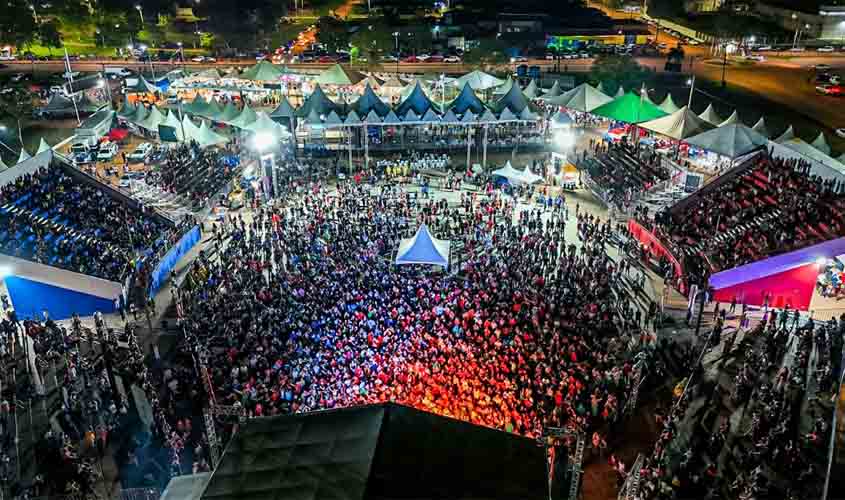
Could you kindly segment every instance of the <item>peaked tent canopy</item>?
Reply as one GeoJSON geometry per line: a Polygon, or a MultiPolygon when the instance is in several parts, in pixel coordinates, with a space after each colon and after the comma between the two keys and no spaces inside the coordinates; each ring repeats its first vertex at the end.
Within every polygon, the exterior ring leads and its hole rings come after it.
{"type": "Polygon", "coordinates": [[[368,82],[363,93],[355,102],[351,104],[351,108],[355,110],[360,116],[368,115],[372,111],[382,117],[387,115],[390,109],[375,93],[368,82]]]}
{"type": "Polygon", "coordinates": [[[738,114],[736,110],[734,110],[730,116],[718,125],[721,126],[719,127],[737,123],[741,123],[738,114]]]}
{"type": "Polygon", "coordinates": [[[126,86],[126,93],[147,93],[152,94],[159,93],[160,89],[148,81],[142,76],[139,75],[135,84],[130,86],[126,86]]]}
{"type": "Polygon", "coordinates": [[[558,80],[555,80],[551,88],[544,93],[544,97],[550,98],[551,97],[556,97],[562,94],[563,91],[558,80]]]}
{"type": "Polygon", "coordinates": [[[789,125],[787,129],[774,141],[780,143],[781,143],[789,140],[795,138],[794,130],[792,125],[789,125]]]}
{"type": "Polygon", "coordinates": [[[504,167],[493,171],[492,174],[503,177],[509,180],[517,182],[522,182],[523,177],[523,173],[516,169],[512,167],[511,162],[507,161],[504,167]]]}
{"type": "Polygon", "coordinates": [[[657,106],[651,99],[648,94],[648,92],[644,84],[640,91],[640,94],[643,101],[652,105],[657,106]]]}
{"type": "Polygon", "coordinates": [[[449,267],[450,243],[448,240],[440,240],[433,237],[424,223],[419,228],[416,233],[412,238],[401,240],[397,254],[395,264],[399,265],[414,264],[421,264],[436,265],[444,267],[449,267]]]}
{"type": "Polygon", "coordinates": [[[371,109],[364,119],[363,122],[367,124],[378,124],[383,122],[382,118],[376,113],[375,109],[371,109]]]}
{"type": "Polygon", "coordinates": [[[499,122],[507,122],[520,121],[517,115],[508,108],[504,108],[499,117],[499,122]]]}
{"type": "Polygon", "coordinates": [[[312,93],[305,100],[301,107],[294,112],[297,117],[307,117],[312,111],[318,115],[327,115],[332,111],[336,111],[340,112],[340,106],[328,98],[321,88],[318,84],[312,93]]]}
{"type": "Polygon", "coordinates": [[[409,109],[402,118],[403,122],[408,123],[410,123],[419,122],[420,118],[420,116],[416,113],[415,113],[413,109],[409,109]]]}
{"type": "Polygon", "coordinates": [[[258,112],[256,115],[256,119],[244,127],[244,129],[257,134],[269,134],[276,138],[286,138],[289,134],[283,127],[273,120],[264,112],[258,112]]]}
{"type": "Polygon", "coordinates": [[[587,83],[584,83],[575,88],[554,98],[546,99],[549,104],[558,105],[574,110],[584,112],[591,112],[595,109],[603,105],[613,101],[613,99],[594,88],[587,83]]]}
{"type": "Polygon", "coordinates": [[[240,112],[234,104],[230,100],[224,107],[219,115],[216,120],[224,123],[228,123],[237,118],[240,112]]]}
{"type": "Polygon", "coordinates": [[[622,96],[592,110],[593,114],[619,121],[632,124],[640,123],[656,119],[667,115],[668,114],[655,105],[648,102],[643,99],[638,95],[630,92],[622,96]]]}
{"type": "Polygon", "coordinates": [[[831,151],[831,147],[828,144],[825,137],[823,132],[820,132],[816,139],[810,144],[812,146],[826,155],[830,155],[831,151]]]}
{"type": "Polygon", "coordinates": [[[552,124],[552,128],[558,128],[566,126],[571,126],[573,121],[569,114],[564,112],[558,111],[552,116],[551,120],[552,124]]]}
{"type": "Polygon", "coordinates": [[[126,116],[126,120],[137,125],[141,123],[145,117],[149,114],[149,110],[143,105],[138,105],[135,110],[133,114],[126,116]]]}
{"type": "Polygon", "coordinates": [[[184,134],[187,140],[189,141],[193,140],[198,142],[197,140],[199,133],[199,129],[191,119],[186,115],[182,119],[181,124],[181,128],[184,129],[184,134]]]}
{"type": "Polygon", "coordinates": [[[36,153],[36,156],[44,152],[53,150],[52,149],[52,147],[47,143],[43,137],[40,140],[39,146],[36,153]]]}
{"type": "Polygon", "coordinates": [[[275,119],[288,118],[294,118],[295,111],[293,107],[289,102],[286,96],[283,95],[279,104],[269,115],[270,117],[275,119]]]}
{"type": "Polygon", "coordinates": [[[477,70],[475,70],[459,78],[455,81],[456,85],[463,87],[464,85],[469,84],[472,89],[476,91],[483,91],[503,85],[506,82],[487,73],[477,70]]]}
{"type": "Polygon", "coordinates": [[[218,117],[222,114],[222,110],[220,106],[215,99],[209,101],[206,113],[202,116],[209,119],[214,120],[218,119],[218,117]]]}
{"type": "Polygon", "coordinates": [[[426,123],[436,123],[440,122],[440,117],[434,112],[433,108],[429,108],[425,113],[420,119],[421,122],[426,123]]]}
{"type": "Polygon", "coordinates": [[[349,69],[345,68],[339,64],[334,64],[319,74],[316,79],[318,85],[332,85],[345,86],[357,84],[366,78],[362,73],[349,69]]]}
{"type": "Polygon", "coordinates": [[[667,93],[666,97],[659,106],[662,110],[671,115],[680,109],[674,102],[672,98],[671,94],[667,93]]]}
{"type": "Polygon", "coordinates": [[[203,121],[195,137],[196,140],[202,148],[205,148],[221,144],[225,144],[228,140],[226,137],[210,129],[205,121],[203,121]]]}
{"type": "Polygon", "coordinates": [[[208,109],[208,102],[198,93],[193,100],[187,104],[182,105],[182,110],[188,113],[200,115],[204,115],[208,109]]]}
{"type": "Polygon", "coordinates": [[[494,89],[493,93],[496,95],[502,95],[506,94],[511,91],[511,90],[515,84],[513,79],[509,75],[504,84],[494,89]]]}
{"type": "Polygon", "coordinates": [[[343,123],[347,126],[352,126],[361,125],[361,119],[353,109],[347,115],[343,123]]]}
{"type": "Polygon", "coordinates": [[[489,108],[485,109],[484,113],[476,120],[480,123],[494,123],[498,121],[497,119],[489,108]]]}
{"type": "Polygon", "coordinates": [[[121,108],[117,113],[118,117],[126,118],[130,116],[136,112],[136,106],[128,101],[128,97],[124,95],[124,99],[121,108]]]}
{"type": "Polygon", "coordinates": [[[708,104],[707,108],[698,116],[703,119],[703,120],[715,126],[717,126],[724,121],[715,111],[712,104],[708,104]]]}
{"type": "Polygon", "coordinates": [[[181,121],[172,110],[168,110],[165,120],[160,124],[165,126],[170,127],[176,130],[176,136],[179,140],[183,140],[181,137],[181,130],[180,132],[181,125],[181,121]]]}
{"type": "Polygon", "coordinates": [[[541,93],[535,79],[532,79],[523,91],[524,95],[530,99],[538,98],[541,94],[541,93]]]}
{"type": "Polygon", "coordinates": [[[147,116],[143,120],[138,123],[139,126],[146,129],[157,133],[159,125],[164,122],[165,118],[156,106],[153,106],[147,116]]]}
{"type": "Polygon", "coordinates": [[[625,92],[623,86],[620,85],[618,88],[616,93],[615,94],[614,98],[619,98],[624,96],[625,94],[625,92]]]}
{"type": "Polygon", "coordinates": [[[425,93],[420,85],[419,81],[417,81],[412,91],[396,108],[396,113],[401,116],[406,115],[408,110],[413,110],[416,114],[421,116],[426,114],[436,106],[425,93]]]}
{"type": "Polygon", "coordinates": [[[328,127],[333,127],[342,126],[344,123],[343,119],[340,117],[336,111],[331,111],[326,117],[324,125],[328,127]]]}
{"type": "Polygon", "coordinates": [[[450,108],[444,115],[441,119],[441,123],[448,124],[456,124],[460,123],[460,120],[454,112],[450,108]]]}
{"type": "Polygon", "coordinates": [[[506,94],[505,94],[494,103],[492,107],[495,112],[502,113],[507,110],[515,115],[519,115],[525,108],[530,107],[530,102],[518,85],[513,85],[512,83],[511,87],[506,94]]]}
{"type": "Polygon", "coordinates": [[[761,116],[759,120],[755,124],[751,129],[757,132],[764,136],[768,137],[769,133],[765,123],[765,119],[761,116]]]}
{"type": "Polygon", "coordinates": [[[477,123],[477,117],[471,110],[467,110],[467,112],[463,114],[460,121],[462,124],[466,124],[477,123]]]}
{"type": "Polygon", "coordinates": [[[9,166],[4,163],[1,156],[0,159],[0,171],[4,170],[9,168],[9,166]]]}
{"type": "Polygon", "coordinates": [[[740,123],[735,123],[707,131],[686,140],[687,143],[732,159],[740,157],[768,144],[768,139],[745,125],[740,123]]]}
{"type": "Polygon", "coordinates": [[[388,113],[384,118],[383,123],[387,125],[397,125],[402,123],[397,114],[391,109],[388,113]]]}
{"type": "Polygon", "coordinates": [[[541,176],[533,173],[531,170],[530,165],[526,165],[526,169],[522,172],[523,178],[525,183],[529,184],[533,184],[542,180],[541,176]]]}
{"type": "Polygon", "coordinates": [[[642,128],[649,130],[676,140],[683,140],[714,128],[712,125],[704,121],[686,106],[684,106],[677,111],[669,115],[640,124],[642,128]]]}
{"type": "Polygon", "coordinates": [[[275,81],[287,73],[284,70],[268,61],[264,60],[259,62],[242,73],[239,78],[244,80],[261,81],[275,81]]]}
{"type": "Polygon", "coordinates": [[[23,162],[32,158],[32,156],[23,148],[22,147],[17,161],[16,164],[19,164],[23,162]]]}
{"type": "Polygon", "coordinates": [[[484,111],[485,106],[481,100],[477,96],[469,83],[465,83],[459,94],[452,102],[447,105],[447,108],[460,115],[464,114],[467,110],[471,110],[475,115],[480,114],[484,111]]]}
{"type": "Polygon", "coordinates": [[[246,126],[254,122],[257,118],[256,112],[246,103],[238,116],[229,122],[230,125],[240,128],[246,128],[246,126]]]}
{"type": "Polygon", "coordinates": [[[535,113],[528,107],[525,107],[522,112],[519,116],[520,120],[529,121],[535,121],[540,117],[535,113]]]}

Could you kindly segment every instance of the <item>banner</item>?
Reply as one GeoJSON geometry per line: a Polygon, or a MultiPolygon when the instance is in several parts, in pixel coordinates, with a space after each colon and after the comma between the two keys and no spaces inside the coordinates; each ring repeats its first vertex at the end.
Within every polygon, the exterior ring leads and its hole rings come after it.
{"type": "Polygon", "coordinates": [[[150,291],[151,296],[155,294],[166,280],[180,259],[189,252],[201,239],[201,234],[199,226],[195,226],[191,230],[184,234],[180,240],[167,252],[153,271],[151,276],[150,291]]]}
{"type": "Polygon", "coordinates": [[[683,275],[682,266],[672,253],[663,245],[659,238],[645,228],[633,219],[628,220],[628,229],[631,236],[637,240],[640,244],[645,246],[649,253],[658,258],[665,257],[672,263],[674,270],[674,275],[679,276],[683,275]]]}

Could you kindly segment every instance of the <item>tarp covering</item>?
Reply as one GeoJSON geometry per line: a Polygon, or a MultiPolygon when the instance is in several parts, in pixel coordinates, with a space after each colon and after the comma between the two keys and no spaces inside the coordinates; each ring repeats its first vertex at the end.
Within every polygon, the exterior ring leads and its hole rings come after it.
{"type": "Polygon", "coordinates": [[[242,73],[239,78],[246,80],[259,81],[275,81],[285,74],[285,71],[281,68],[267,61],[261,61],[256,64],[242,73]]]}
{"type": "Polygon", "coordinates": [[[761,116],[759,120],[755,124],[751,129],[762,135],[768,137],[770,135],[766,126],[764,117],[761,116]]]}
{"type": "Polygon", "coordinates": [[[417,264],[423,264],[436,265],[444,267],[449,267],[449,260],[450,242],[447,240],[441,240],[433,237],[425,224],[422,224],[412,238],[402,239],[399,245],[395,262],[396,265],[417,264]]]}
{"type": "Polygon", "coordinates": [[[202,148],[224,144],[229,141],[226,137],[210,129],[205,121],[203,121],[195,137],[195,139],[202,148]]]}
{"type": "Polygon", "coordinates": [[[820,132],[816,139],[809,144],[818,150],[826,155],[830,155],[831,151],[831,148],[827,142],[823,132],[820,132]]]}
{"type": "Polygon", "coordinates": [[[412,91],[396,108],[396,113],[401,116],[405,116],[408,110],[413,110],[417,115],[422,116],[436,106],[424,92],[419,82],[416,83],[412,91]]]}
{"type": "Polygon", "coordinates": [[[703,119],[703,120],[715,126],[717,126],[723,122],[722,118],[718,116],[713,107],[712,104],[708,104],[707,108],[698,116],[703,119]]]}
{"type": "Polygon", "coordinates": [[[584,112],[590,112],[599,107],[613,101],[613,99],[594,88],[587,83],[582,84],[571,90],[552,98],[548,98],[544,99],[547,103],[564,107],[574,110],[584,112]]]}
{"type": "Polygon", "coordinates": [[[831,259],[845,252],[845,238],[839,238],[717,273],[711,276],[709,282],[715,291],[714,298],[721,302],[731,302],[734,298],[748,305],[762,306],[768,294],[768,307],[782,308],[788,306],[792,309],[805,311],[809,309],[819,272],[817,262],[819,258],[831,259]]]}
{"type": "Polygon", "coordinates": [[[337,85],[341,86],[350,85],[354,85],[365,79],[366,76],[357,71],[345,68],[338,64],[334,64],[319,74],[316,79],[317,84],[322,85],[337,85]]]}
{"type": "Polygon", "coordinates": [[[161,286],[167,279],[179,260],[191,250],[201,239],[201,234],[199,226],[196,226],[183,235],[177,243],[172,247],[168,251],[162,258],[156,267],[152,271],[149,291],[153,297],[161,286]]]}
{"type": "Polygon", "coordinates": [[[704,132],[686,140],[687,143],[732,159],[742,156],[768,144],[768,138],[760,134],[743,124],[736,123],[704,132]]]}
{"type": "Polygon", "coordinates": [[[360,117],[367,115],[372,111],[381,117],[386,116],[390,110],[389,106],[382,101],[375,93],[369,83],[365,87],[363,93],[350,107],[356,111],[360,117]]]}
{"type": "Polygon", "coordinates": [[[482,71],[475,70],[465,75],[464,75],[456,80],[455,84],[461,87],[467,84],[475,91],[483,91],[503,85],[506,82],[482,71]]]}
{"type": "Polygon", "coordinates": [[[36,155],[38,155],[44,152],[49,151],[53,148],[46,142],[46,140],[42,137],[40,140],[39,146],[37,150],[36,155]]]}
{"type": "Polygon", "coordinates": [[[147,93],[152,94],[160,92],[160,89],[148,81],[141,75],[139,75],[135,84],[130,86],[126,86],[126,93],[147,93]]]}
{"type": "Polygon", "coordinates": [[[323,500],[436,499],[539,499],[549,496],[544,449],[533,440],[394,404],[383,404],[263,418],[251,419],[241,426],[228,445],[202,496],[202,500],[221,500],[237,498],[241,500],[294,499],[323,500]]]}
{"type": "Polygon", "coordinates": [[[669,115],[640,124],[642,128],[649,130],[676,140],[681,140],[715,128],[700,118],[685,106],[677,111],[669,115]]]}
{"type": "Polygon", "coordinates": [[[788,125],[790,126],[774,141],[780,143],[781,143],[789,140],[795,138],[794,130],[792,125],[788,125]]]}
{"type": "Polygon", "coordinates": [[[224,107],[220,114],[215,120],[224,123],[228,123],[237,118],[240,112],[234,104],[230,100],[224,107]]]}
{"type": "Polygon", "coordinates": [[[545,92],[544,96],[549,98],[554,97],[561,95],[563,91],[558,80],[555,80],[551,88],[545,92]]]}
{"type": "Polygon", "coordinates": [[[274,119],[283,118],[294,118],[294,108],[289,102],[286,96],[282,96],[281,100],[278,106],[271,112],[269,116],[274,119]]]}
{"type": "Polygon", "coordinates": [[[668,114],[655,105],[646,101],[639,95],[630,92],[623,96],[592,110],[593,114],[619,121],[633,124],[640,123],[656,119],[667,115],[668,114]]]}
{"type": "Polygon", "coordinates": [[[248,125],[252,123],[257,119],[257,115],[255,111],[247,104],[245,104],[239,115],[235,118],[230,121],[229,124],[236,127],[240,128],[244,128],[248,125]]]}
{"type": "Polygon", "coordinates": [[[674,102],[671,95],[667,93],[665,98],[659,106],[663,111],[670,114],[674,113],[680,109],[674,102]]]}
{"type": "Polygon", "coordinates": [[[463,115],[467,110],[471,110],[476,115],[483,113],[485,106],[475,93],[469,83],[466,83],[457,97],[452,102],[447,105],[447,109],[453,110],[457,115],[463,115]]]}
{"type": "Polygon", "coordinates": [[[334,102],[328,98],[319,85],[317,85],[312,93],[305,100],[301,107],[297,109],[295,113],[297,117],[307,117],[312,111],[318,115],[327,115],[332,111],[336,111],[340,112],[339,106],[334,102]]]}

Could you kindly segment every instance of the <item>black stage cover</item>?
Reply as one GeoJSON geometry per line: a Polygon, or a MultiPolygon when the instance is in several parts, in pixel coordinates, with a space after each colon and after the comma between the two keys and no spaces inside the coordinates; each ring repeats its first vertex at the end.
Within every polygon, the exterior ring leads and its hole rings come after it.
{"type": "Polygon", "coordinates": [[[412,499],[548,499],[543,448],[534,440],[393,404],[383,404],[284,416],[252,419],[242,426],[228,446],[202,497],[203,500],[236,499],[272,500],[291,499],[313,500],[334,499],[351,500],[412,499]]]}

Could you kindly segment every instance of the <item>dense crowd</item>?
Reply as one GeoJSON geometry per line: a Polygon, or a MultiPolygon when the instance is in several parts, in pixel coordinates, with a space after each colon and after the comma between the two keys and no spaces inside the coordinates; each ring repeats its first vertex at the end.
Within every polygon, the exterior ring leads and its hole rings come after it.
{"type": "Polygon", "coordinates": [[[143,252],[156,252],[162,244],[161,236],[168,230],[168,224],[150,214],[132,208],[95,186],[73,179],[57,165],[51,165],[31,174],[27,174],[0,188],[0,243],[3,253],[37,262],[118,281],[133,269],[133,261],[143,252]]]}
{"type": "Polygon", "coordinates": [[[183,197],[192,207],[206,206],[210,198],[216,194],[225,184],[232,177],[234,166],[221,151],[214,149],[202,149],[194,142],[187,144],[180,144],[170,149],[157,169],[148,174],[146,179],[147,183],[156,185],[168,192],[183,197]]]}
{"type": "Polygon", "coordinates": [[[559,207],[546,216],[519,207],[510,197],[463,195],[458,203],[430,199],[417,203],[410,194],[393,186],[372,193],[369,187],[342,184],[335,196],[317,187],[300,194],[287,194],[279,204],[259,212],[251,223],[236,217],[214,228],[215,245],[195,262],[180,295],[187,317],[184,324],[206,352],[218,403],[240,405],[251,415],[270,415],[385,401],[394,401],[479,424],[536,437],[545,425],[598,429],[617,418],[630,389],[631,365],[627,331],[635,326],[621,317],[612,281],[616,265],[604,251],[612,226],[586,214],[569,221],[559,207]],[[427,223],[439,237],[449,238],[464,256],[451,274],[429,273],[421,269],[392,266],[391,257],[401,238],[412,233],[420,223],[427,223]],[[576,224],[582,243],[563,240],[566,224],[576,224]]]}
{"type": "Polygon", "coordinates": [[[644,148],[640,150],[623,142],[617,143],[606,141],[591,141],[591,155],[584,158],[583,165],[589,175],[589,179],[594,185],[594,190],[607,202],[621,208],[630,207],[645,192],[670,178],[670,172],[661,165],[659,155],[644,148]]]}
{"type": "Polygon", "coordinates": [[[713,188],[705,188],[694,195],[693,201],[682,210],[672,212],[656,218],[663,230],[675,244],[691,253],[706,257],[713,270],[727,269],[844,235],[845,198],[842,186],[832,180],[826,180],[810,174],[809,163],[760,155],[749,169],[713,188]]]}

